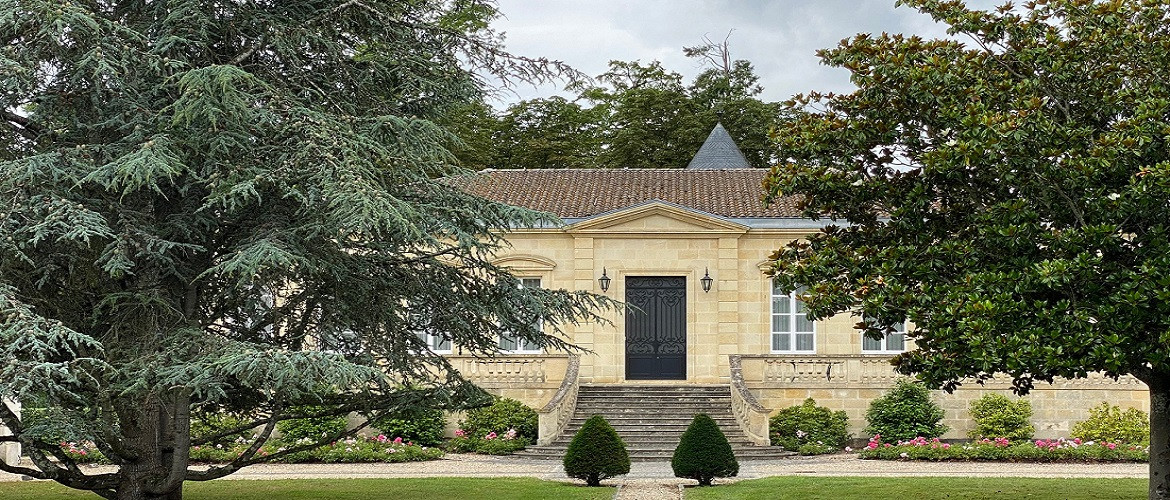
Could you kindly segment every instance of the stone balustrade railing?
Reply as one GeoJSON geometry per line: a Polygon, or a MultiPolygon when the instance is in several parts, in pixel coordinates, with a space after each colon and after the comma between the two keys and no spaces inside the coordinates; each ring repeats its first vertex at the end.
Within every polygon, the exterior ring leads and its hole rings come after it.
{"type": "Polygon", "coordinates": [[[578,378],[580,363],[580,356],[575,354],[570,356],[568,365],[560,386],[549,402],[538,411],[538,445],[547,445],[559,436],[564,430],[576,409],[579,386],[578,378]]]}
{"type": "Polygon", "coordinates": [[[796,384],[803,386],[836,386],[861,384],[866,385],[890,386],[900,377],[889,363],[889,358],[884,356],[846,355],[765,355],[761,356],[743,356],[747,379],[768,386],[790,386],[796,384]]]}
{"type": "MultiPolygon", "coordinates": [[[[893,386],[902,375],[895,372],[888,355],[795,355],[774,354],[770,355],[737,355],[742,365],[741,374],[746,386],[754,388],[782,388],[786,387],[819,388],[863,387],[884,388],[893,386]]],[[[1090,373],[1088,377],[1077,379],[1057,379],[1053,385],[1066,387],[1087,386],[1141,386],[1141,382],[1130,376],[1123,376],[1116,380],[1099,373],[1090,373]]],[[[999,389],[1010,388],[1011,378],[1006,376],[984,380],[984,387],[999,389]]]]}
{"type": "MultiPolygon", "coordinates": [[[[0,442],[0,460],[7,464],[14,465],[18,463],[21,453],[21,449],[19,443],[8,443],[0,442]]],[[[19,402],[6,400],[0,400],[0,404],[7,406],[19,419],[21,408],[19,402]]],[[[10,435],[11,431],[0,423],[0,436],[10,435]]]]}
{"type": "Polygon", "coordinates": [[[730,358],[732,410],[740,427],[756,446],[770,446],[769,415],[771,411],[763,407],[747,387],[742,374],[741,356],[732,354],[730,358]]]}
{"type": "Polygon", "coordinates": [[[500,355],[492,357],[458,356],[448,356],[448,361],[466,379],[483,388],[552,388],[560,386],[570,362],[570,356],[563,354],[533,354],[531,355],[500,355]]]}

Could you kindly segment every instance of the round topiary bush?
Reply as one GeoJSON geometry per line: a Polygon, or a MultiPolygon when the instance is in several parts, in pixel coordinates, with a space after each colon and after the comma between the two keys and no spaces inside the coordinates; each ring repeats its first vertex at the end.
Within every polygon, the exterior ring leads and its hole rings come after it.
{"type": "Polygon", "coordinates": [[[968,433],[972,439],[1001,437],[1011,440],[1029,440],[1033,435],[1036,429],[1029,421],[1033,413],[1031,405],[1027,400],[1021,399],[1014,401],[1000,394],[990,393],[972,402],[969,409],[970,413],[977,426],[968,433]]]}
{"type": "Polygon", "coordinates": [[[446,425],[446,418],[443,410],[431,408],[409,408],[395,412],[384,414],[370,419],[371,426],[390,439],[401,437],[405,441],[424,446],[436,446],[442,443],[446,425]]]}
{"type": "Polygon", "coordinates": [[[1071,436],[1082,440],[1114,443],[1121,442],[1132,444],[1148,444],[1150,439],[1150,420],[1148,414],[1141,410],[1133,408],[1129,408],[1123,411],[1120,407],[1111,405],[1106,401],[1091,409],[1089,418],[1073,425],[1071,436]]]}
{"type": "Polygon", "coordinates": [[[838,450],[844,447],[848,438],[847,427],[848,417],[844,411],[833,412],[829,408],[816,406],[814,398],[808,398],[800,405],[779,410],[770,420],[770,432],[773,445],[777,445],[791,451],[798,451],[803,448],[810,451],[838,450]]]}
{"type": "MultiPolygon", "coordinates": [[[[281,439],[287,442],[293,442],[303,439],[319,440],[344,433],[347,426],[347,418],[343,415],[308,418],[300,418],[281,421],[277,423],[277,429],[281,435],[281,439]]],[[[323,408],[311,407],[302,407],[294,409],[291,413],[310,415],[324,410],[323,408]]]]}
{"type": "Polygon", "coordinates": [[[869,424],[865,431],[872,435],[881,435],[883,442],[906,441],[919,437],[932,438],[940,436],[947,431],[947,427],[940,423],[944,415],[943,410],[931,399],[929,391],[921,383],[901,378],[891,390],[881,397],[872,401],[866,413],[869,424]]]}
{"type": "Polygon", "coordinates": [[[698,414],[683,434],[671,460],[672,469],[676,477],[694,479],[698,480],[700,486],[710,486],[715,477],[732,477],[738,474],[739,466],[728,440],[711,417],[705,414],[698,414]]]}
{"type": "Polygon", "coordinates": [[[505,398],[500,398],[488,406],[468,411],[466,418],[460,425],[461,429],[470,437],[481,438],[491,433],[503,435],[513,428],[516,432],[516,437],[525,439],[529,443],[536,442],[538,431],[538,419],[536,411],[513,399],[505,398]]]}
{"type": "Polygon", "coordinates": [[[563,460],[564,469],[567,476],[585,480],[588,486],[599,486],[601,480],[630,473],[630,460],[625,444],[606,420],[598,414],[588,419],[570,442],[563,460]]]}

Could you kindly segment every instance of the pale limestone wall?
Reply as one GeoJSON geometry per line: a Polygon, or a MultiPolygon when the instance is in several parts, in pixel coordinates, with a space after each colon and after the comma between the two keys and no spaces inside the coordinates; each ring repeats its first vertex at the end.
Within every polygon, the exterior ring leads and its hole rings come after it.
{"type": "MultiPolygon", "coordinates": [[[[19,461],[21,449],[19,444],[15,443],[0,443],[0,459],[9,464],[15,464],[19,461]]],[[[9,409],[13,410],[18,417],[20,416],[21,407],[18,402],[6,400],[0,400],[0,404],[6,405],[9,409]]],[[[0,436],[12,435],[9,429],[0,424],[0,436]]]]}

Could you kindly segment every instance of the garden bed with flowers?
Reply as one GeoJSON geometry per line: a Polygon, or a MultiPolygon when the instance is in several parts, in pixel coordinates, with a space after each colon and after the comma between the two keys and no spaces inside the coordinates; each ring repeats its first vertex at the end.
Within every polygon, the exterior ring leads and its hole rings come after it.
{"type": "Polygon", "coordinates": [[[457,453],[475,453],[491,455],[508,455],[525,448],[530,444],[529,440],[518,436],[517,430],[513,428],[503,433],[490,432],[481,437],[473,435],[469,432],[461,429],[455,431],[455,437],[446,443],[446,450],[457,453]]]}
{"type": "Polygon", "coordinates": [[[1121,443],[1058,439],[1014,442],[1005,438],[983,439],[963,444],[954,444],[943,442],[936,438],[928,439],[920,437],[907,441],[898,441],[894,443],[882,442],[880,435],[875,435],[859,453],[861,459],[941,461],[1000,461],[1023,462],[1149,462],[1148,446],[1121,443]]]}
{"type": "MultiPolygon", "coordinates": [[[[345,439],[311,450],[292,453],[274,458],[272,463],[394,463],[433,460],[443,457],[443,451],[437,448],[422,446],[397,438],[391,439],[383,435],[366,438],[359,437],[345,439]]],[[[250,442],[238,439],[235,443],[191,447],[189,460],[193,463],[226,463],[240,456],[248,447],[250,442]]],[[[61,442],[62,448],[68,456],[78,463],[99,464],[111,463],[92,442],[61,442]]],[[[311,443],[307,438],[290,443],[275,440],[263,446],[257,454],[262,457],[278,453],[286,449],[311,443]]]]}

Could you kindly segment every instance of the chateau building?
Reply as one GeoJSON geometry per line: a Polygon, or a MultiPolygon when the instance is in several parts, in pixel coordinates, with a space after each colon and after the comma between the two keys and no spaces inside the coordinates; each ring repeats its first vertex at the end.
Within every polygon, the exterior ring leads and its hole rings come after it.
{"type": "MultiPolygon", "coordinates": [[[[891,355],[912,347],[901,332],[880,340],[866,339],[854,326],[860,318],[846,314],[815,322],[807,319],[799,293],[781,293],[764,273],[774,250],[820,229],[825,222],[801,218],[793,198],[783,198],[766,207],[761,201],[766,170],[750,168],[726,130],[718,124],[686,169],[638,169],[487,170],[452,182],[485,198],[556,214],[565,223],[558,227],[519,228],[507,236],[511,246],[500,253],[497,262],[508,267],[529,286],[588,290],[621,300],[633,307],[610,313],[611,324],[564,325],[569,341],[589,351],[578,355],[539,351],[505,338],[500,341],[507,354],[487,359],[450,354],[464,375],[495,393],[519,399],[541,410],[543,443],[564,431],[580,388],[603,386],[729,386],[733,415],[754,444],[767,444],[767,415],[812,396],[819,405],[847,411],[853,436],[862,437],[865,409],[898,379],[889,362],[891,355]]],[[[1040,385],[1027,397],[1033,404],[1038,438],[1067,436],[1072,424],[1087,417],[1089,408],[1103,401],[1148,410],[1146,386],[1129,376],[1115,381],[1098,375],[1040,385]]],[[[971,427],[968,404],[988,391],[1010,394],[1009,380],[992,380],[984,385],[966,384],[954,394],[933,393],[945,410],[948,437],[963,438],[971,427]]]]}

